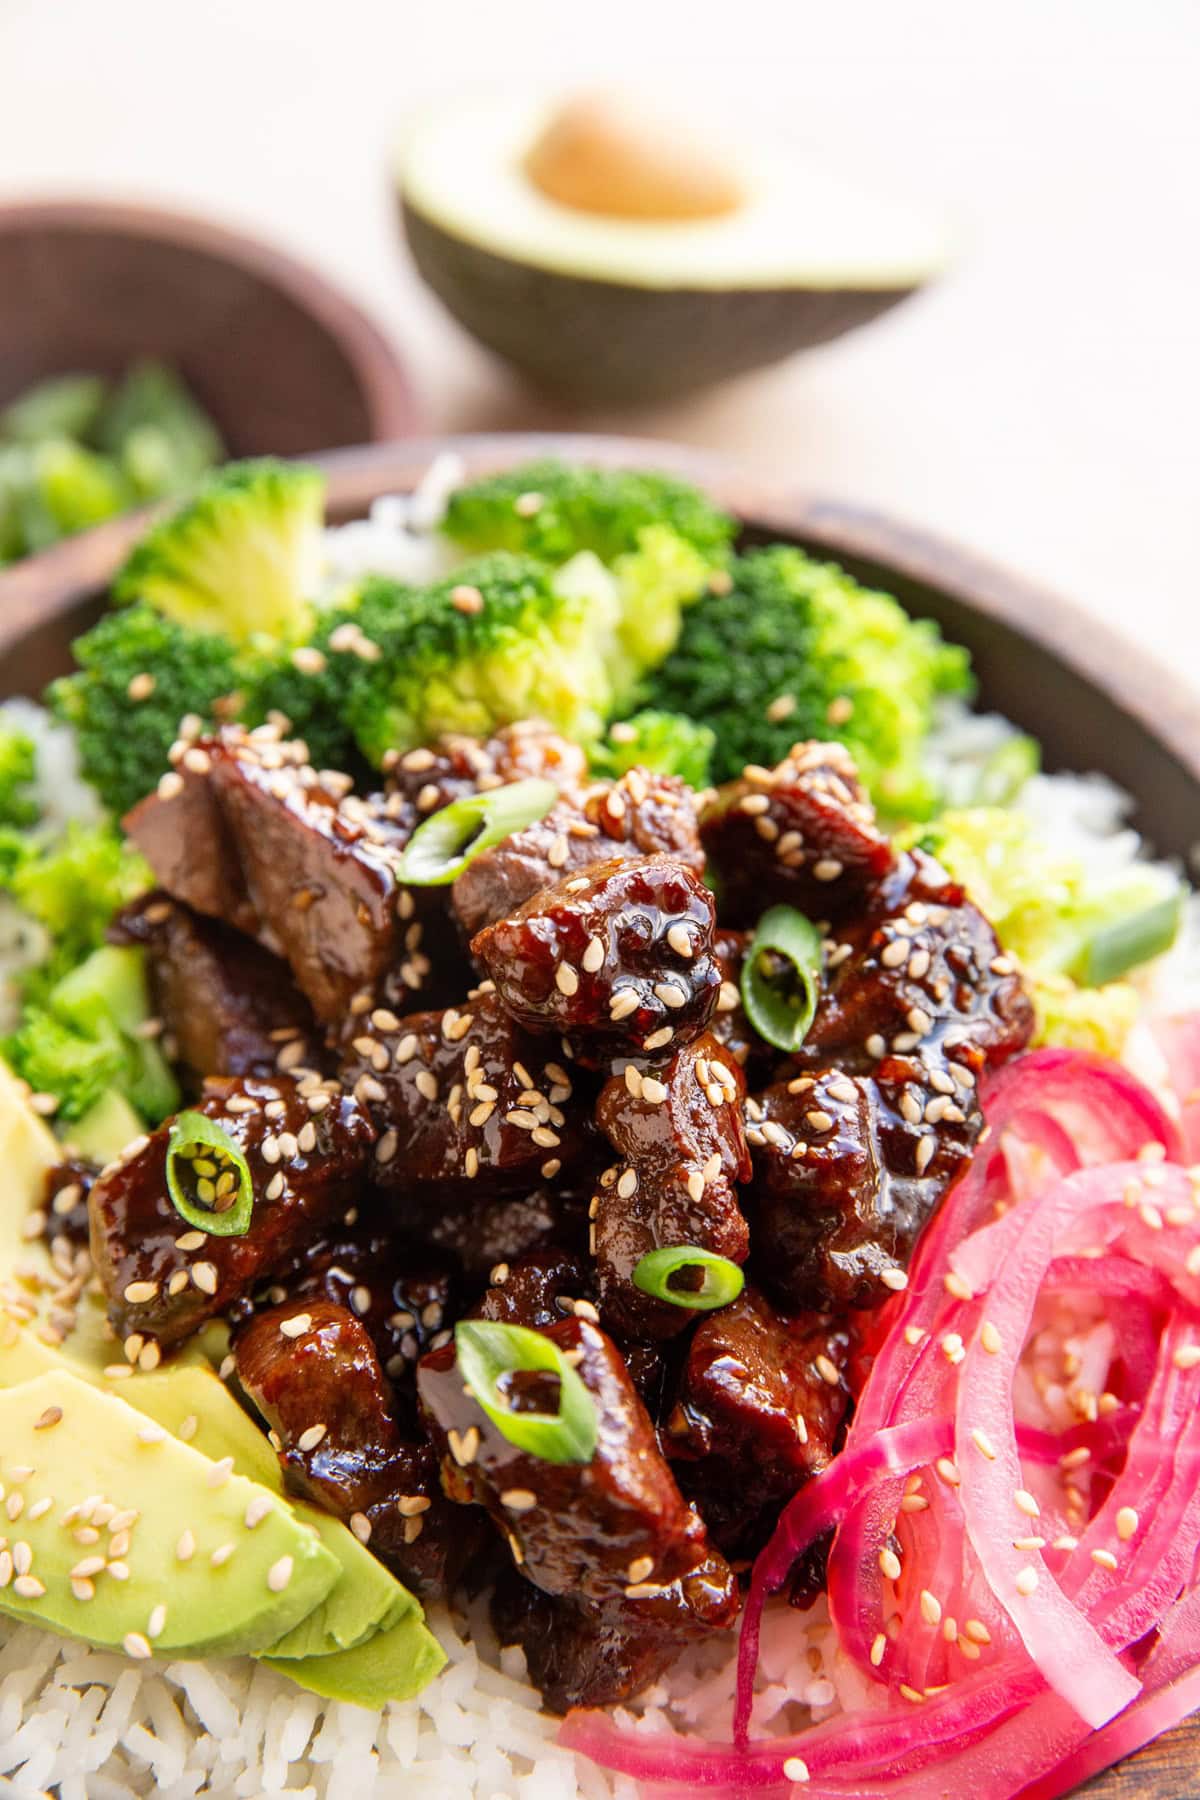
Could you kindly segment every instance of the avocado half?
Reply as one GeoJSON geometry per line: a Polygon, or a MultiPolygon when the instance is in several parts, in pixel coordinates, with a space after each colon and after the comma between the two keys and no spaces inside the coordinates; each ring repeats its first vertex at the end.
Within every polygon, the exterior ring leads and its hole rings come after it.
{"type": "Polygon", "coordinates": [[[703,217],[668,219],[611,214],[553,199],[530,177],[530,165],[556,118],[553,102],[473,97],[430,109],[413,125],[401,151],[398,182],[403,223],[417,268],[460,324],[544,388],[593,403],[664,399],[748,370],[836,337],[877,316],[929,281],[946,263],[941,230],[889,203],[873,200],[794,154],[742,159],[740,202],[703,217]]]}

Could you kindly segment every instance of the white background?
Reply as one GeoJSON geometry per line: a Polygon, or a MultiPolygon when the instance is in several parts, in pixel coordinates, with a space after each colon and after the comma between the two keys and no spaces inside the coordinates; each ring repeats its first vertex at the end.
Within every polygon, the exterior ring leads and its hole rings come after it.
{"type": "Polygon", "coordinates": [[[886,506],[1048,580],[1200,678],[1200,0],[741,0],[716,7],[699,0],[468,0],[0,0],[0,193],[96,191],[182,201],[249,226],[313,258],[359,296],[410,354],[431,429],[579,423],[531,401],[449,322],[413,277],[395,233],[387,177],[388,146],[415,100],[478,83],[632,76],[732,125],[752,119],[947,210],[959,229],[960,261],[945,282],[857,337],[689,402],[587,420],[731,450],[795,483],[886,506]]]}

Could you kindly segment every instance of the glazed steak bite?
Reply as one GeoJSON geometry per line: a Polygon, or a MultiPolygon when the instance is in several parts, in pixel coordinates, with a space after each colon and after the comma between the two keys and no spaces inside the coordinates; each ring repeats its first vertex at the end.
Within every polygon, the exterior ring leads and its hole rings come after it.
{"type": "Polygon", "coordinates": [[[342,1079],[373,1118],[379,1134],[372,1163],[373,1180],[401,1194],[429,1185],[444,1193],[475,1183],[480,1205],[493,1193],[526,1190],[554,1178],[581,1155],[591,1137],[590,1118],[574,1099],[574,1077],[548,1052],[552,1046],[522,1030],[492,992],[478,992],[460,1008],[399,1018],[382,1008],[363,1016],[342,1066],[342,1079]]]}
{"type": "Polygon", "coordinates": [[[920,1232],[978,1141],[984,1122],[977,1093],[980,1074],[1025,1046],[1033,1029],[1032,1008],[1019,978],[982,915],[929,857],[905,855],[832,939],[818,1011],[790,1075],[747,1103],[747,1134],[754,1156],[753,1217],[756,1255],[765,1283],[785,1306],[876,1305],[899,1285],[920,1232]]]}
{"type": "MultiPolygon", "coordinates": [[[[162,889],[199,913],[223,921],[246,934],[258,935],[262,925],[246,886],[237,845],[210,778],[212,747],[220,738],[197,743],[180,743],[172,748],[172,768],[161,778],[156,791],[146,796],[122,820],[124,832],[149,863],[162,889]]],[[[265,741],[276,744],[279,733],[267,730],[265,741]]],[[[251,734],[248,741],[262,741],[262,734],[251,734]]],[[[245,735],[239,731],[229,741],[241,741],[245,735]]]]}
{"type": "Polygon", "coordinates": [[[401,799],[404,814],[417,820],[466,795],[531,778],[549,779],[566,792],[583,788],[587,779],[587,764],[583,749],[539,721],[529,720],[507,726],[485,741],[457,734],[445,734],[431,746],[387,754],[383,760],[387,796],[401,799]]]}
{"type": "Polygon", "coordinates": [[[622,1160],[603,1172],[592,1202],[592,1241],[602,1316],[608,1328],[635,1339],[660,1339],[678,1335],[695,1320],[695,1312],[641,1291],[632,1280],[640,1259],[655,1249],[685,1246],[707,1250],[741,1265],[749,1252],[749,1234],[735,1184],[749,1176],[750,1162],[741,1120],[744,1080],[736,1063],[727,1063],[716,1040],[707,1034],[679,1050],[663,1067],[645,1071],[632,1063],[605,1085],[597,1107],[598,1122],[622,1160]]]}
{"type": "MultiPolygon", "coordinates": [[[[620,1351],[597,1325],[578,1313],[547,1329],[546,1336],[569,1356],[597,1412],[598,1432],[595,1451],[589,1463],[552,1463],[512,1443],[465,1389],[454,1345],[426,1356],[417,1372],[420,1399],[443,1462],[443,1478],[452,1496],[487,1508],[526,1577],[548,1593],[576,1594],[591,1601],[642,1598],[635,1590],[667,1584],[699,1567],[709,1553],[703,1523],[684,1501],[657,1444],[654,1428],[632,1385],[620,1351]]],[[[543,1382],[557,1386],[557,1377],[546,1374],[543,1382]]]]}
{"type": "Polygon", "coordinates": [[[676,778],[633,768],[616,783],[594,785],[583,794],[566,796],[545,817],[476,857],[453,885],[453,907],[468,938],[477,935],[485,926],[516,912],[531,897],[595,864],[619,857],[641,857],[664,851],[699,876],[705,867],[693,792],[676,778]]]}
{"type": "Polygon", "coordinates": [[[590,1300],[591,1277],[581,1257],[551,1245],[530,1251],[513,1263],[499,1263],[490,1271],[489,1286],[475,1310],[475,1317],[537,1329],[557,1324],[567,1315],[574,1313],[578,1299],[590,1300]]]}
{"type": "Polygon", "coordinates": [[[177,1212],[169,1196],[166,1177],[170,1124],[134,1141],[94,1184],[89,1199],[92,1257],[107,1300],[109,1318],[130,1354],[130,1341],[156,1347],[179,1343],[288,1263],[330,1221],[354,1203],[375,1132],[358,1101],[313,1076],[300,1085],[283,1078],[270,1082],[252,1077],[211,1082],[197,1110],[218,1125],[246,1161],[254,1195],[249,1228],[241,1235],[218,1235],[201,1231],[177,1212]]]}
{"type": "Polygon", "coordinates": [[[712,893],[685,866],[666,855],[638,859],[613,859],[570,877],[532,897],[514,914],[491,925],[472,940],[472,950],[489,974],[504,1005],[529,1031],[550,1032],[569,1040],[572,1056],[599,1065],[619,1054],[663,1053],[702,1032],[717,1003],[722,977],[711,952],[715,913],[712,893]]]}
{"type": "Polygon", "coordinates": [[[311,1008],[294,984],[288,965],[249,937],[158,892],[139,899],[115,917],[108,934],[111,942],[140,945],[146,949],[152,999],[172,1061],[186,1073],[195,1091],[207,1076],[274,1075],[283,1045],[296,1043],[305,1066],[320,1067],[323,1053],[311,1008]]]}
{"type": "Polygon", "coordinates": [[[700,1507],[713,1538],[728,1555],[753,1554],[774,1521],[774,1510],[829,1463],[850,1399],[843,1375],[849,1344],[848,1333],[827,1314],[780,1314],[760,1291],[748,1286],[735,1301],[702,1319],[691,1340],[663,1441],[684,1491],[700,1507]]]}
{"type": "Polygon", "coordinates": [[[723,787],[701,817],[701,839],[722,881],[722,923],[750,928],[771,904],[789,903],[815,920],[841,916],[857,904],[865,888],[889,869],[894,859],[889,841],[876,824],[874,812],[847,751],[841,744],[812,742],[796,745],[787,759],[772,770],[748,767],[742,778],[723,787]]]}
{"type": "Polygon", "coordinates": [[[441,1592],[454,1541],[464,1537],[438,1484],[436,1458],[429,1443],[404,1441],[392,1417],[388,1388],[367,1328],[351,1312],[323,1299],[285,1304],[260,1313],[234,1337],[233,1350],[238,1381],[271,1430],[281,1467],[290,1485],[346,1522],[388,1565],[425,1595],[441,1592]]]}

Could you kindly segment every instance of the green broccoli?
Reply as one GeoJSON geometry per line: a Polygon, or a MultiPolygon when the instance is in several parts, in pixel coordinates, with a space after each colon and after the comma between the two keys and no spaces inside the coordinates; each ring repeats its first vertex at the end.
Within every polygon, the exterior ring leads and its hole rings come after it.
{"type": "Polygon", "coordinates": [[[1137,993],[1121,976],[1169,948],[1178,931],[1184,899],[1183,884],[1166,866],[1132,860],[1097,872],[1041,835],[1026,812],[1002,808],[980,807],[946,812],[913,836],[962,883],[990,920],[1005,948],[1019,959],[1029,980],[1038,1020],[1038,1041],[1096,1048],[1117,1056],[1137,1012],[1137,993]]]}
{"type": "Polygon", "coordinates": [[[57,716],[75,728],[81,769],[108,807],[120,815],[150,792],[168,766],[168,751],[186,714],[212,719],[215,702],[236,690],[239,670],[236,649],[223,637],[181,626],[143,603],[108,614],[72,646],[79,670],[53,683],[46,698],[57,716]]]}
{"type": "Polygon", "coordinates": [[[40,810],[26,790],[30,789],[36,777],[36,748],[31,738],[20,730],[9,728],[0,718],[0,827],[28,827],[36,822],[40,810]]]}
{"type": "Polygon", "coordinates": [[[99,412],[90,441],[116,461],[136,494],[146,500],[179,495],[190,490],[225,454],[216,428],[174,372],[160,363],[146,361],[133,366],[99,412]]]}
{"type": "Polygon", "coordinates": [[[879,808],[891,816],[923,817],[936,799],[920,760],[938,698],[970,690],[967,652],[945,643],[933,622],[909,619],[893,598],[863,588],[836,565],[817,561],[793,548],[778,546],[748,553],[731,564],[729,590],[709,592],[685,612],[678,646],[641,687],[642,703],[699,718],[716,731],[713,776],[720,781],[737,775],[747,762],[772,766],[801,738],[836,738],[848,745],[879,808]]]}
{"type": "Polygon", "coordinates": [[[22,850],[2,885],[23,910],[45,928],[54,946],[49,978],[53,982],[102,944],[105,931],[114,912],[152,885],[149,867],[109,823],[86,826],[73,821],[59,838],[44,847],[24,840],[22,850]]]}
{"type": "Polygon", "coordinates": [[[179,1089],[159,1047],[139,1032],[151,1012],[142,950],[103,945],[47,989],[37,1002],[26,1005],[17,1029],[2,1046],[6,1061],[35,1091],[52,1093],[58,1098],[58,1116],[66,1122],[82,1117],[108,1092],[115,1089],[148,1123],[157,1123],[179,1107],[179,1089]]]}
{"type": "Polygon", "coordinates": [[[29,451],[28,481],[19,506],[27,553],[39,551],[65,537],[104,522],[132,506],[136,497],[114,463],[83,446],[63,437],[44,440],[29,451]]]}
{"type": "Polygon", "coordinates": [[[352,653],[338,653],[330,649],[329,639],[338,626],[354,620],[354,613],[340,609],[323,613],[309,643],[297,648],[285,644],[272,653],[264,652],[245,658],[238,683],[243,702],[240,716],[252,727],[264,723],[272,713],[287,717],[291,735],[304,740],[314,767],[357,773],[363,760],[348,720],[349,697],[360,662],[352,653]]]}
{"type": "Polygon", "coordinates": [[[707,786],[715,735],[710,728],[680,714],[647,710],[610,726],[605,739],[591,748],[588,761],[597,775],[618,778],[634,765],[676,776],[698,790],[707,786]]]}
{"type": "Polygon", "coordinates": [[[321,573],[324,479],[316,469],[269,459],[228,464],[214,475],[186,505],[154,527],[139,541],[113,584],[117,602],[141,600],[187,629],[221,635],[239,646],[261,636],[272,642],[289,636],[301,642],[310,623],[310,601],[321,573]]]}
{"type": "Polygon", "coordinates": [[[0,438],[30,446],[51,438],[68,438],[88,443],[106,400],[107,384],[102,377],[90,374],[66,374],[47,378],[26,389],[0,413],[0,438]]]}
{"type": "Polygon", "coordinates": [[[538,716],[568,735],[586,741],[599,736],[612,701],[609,668],[616,627],[615,606],[606,594],[562,592],[549,569],[533,558],[499,553],[462,566],[453,576],[428,589],[410,589],[383,578],[367,578],[353,609],[326,620],[317,641],[331,657],[345,658],[347,719],[366,758],[377,765],[387,750],[424,744],[446,730],[484,737],[498,725],[538,716]]]}
{"type": "Polygon", "coordinates": [[[691,484],[660,472],[579,466],[545,458],[463,486],[451,496],[441,530],[467,553],[503,550],[532,554],[552,563],[562,562],[587,549],[607,563],[638,548],[640,533],[648,526],[667,526],[713,564],[724,561],[735,532],[734,521],[691,484]]]}

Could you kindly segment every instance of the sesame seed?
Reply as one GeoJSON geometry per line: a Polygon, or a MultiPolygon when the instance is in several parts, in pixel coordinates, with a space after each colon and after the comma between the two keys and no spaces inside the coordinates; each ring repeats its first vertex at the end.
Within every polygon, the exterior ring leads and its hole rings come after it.
{"type": "Polygon", "coordinates": [[[901,1573],[901,1565],[898,1557],[890,1547],[885,1547],[879,1554],[879,1567],[885,1578],[894,1581],[899,1580],[901,1573]]]}
{"type": "Polygon", "coordinates": [[[649,1104],[655,1106],[664,1104],[668,1097],[668,1089],[666,1085],[657,1079],[648,1076],[643,1078],[641,1090],[641,1098],[649,1104]]]}
{"type": "Polygon", "coordinates": [[[558,989],[564,996],[571,997],[577,993],[579,984],[578,972],[568,962],[559,962],[555,972],[555,982],[558,989]]]}
{"type": "Polygon", "coordinates": [[[903,1291],[907,1288],[909,1279],[907,1273],[900,1268],[892,1267],[882,1271],[880,1275],[881,1282],[892,1291],[897,1292],[903,1291]]]}
{"type": "Polygon", "coordinates": [[[942,1615],[942,1606],[933,1593],[927,1589],[923,1589],[920,1594],[919,1601],[922,1618],[928,1625],[935,1626],[941,1623],[942,1615]]]}
{"type": "Polygon", "coordinates": [[[815,1359],[815,1366],[823,1381],[830,1386],[836,1386],[840,1384],[840,1377],[839,1372],[830,1358],[825,1353],[819,1353],[815,1359]]]}
{"type": "Polygon", "coordinates": [[[232,1475],[234,1465],[232,1456],[226,1456],[213,1464],[206,1477],[207,1485],[213,1489],[217,1489],[225,1485],[232,1475]]]}
{"type": "Polygon", "coordinates": [[[272,1565],[267,1574],[267,1586],[273,1592],[281,1592],[286,1589],[292,1578],[294,1564],[292,1556],[285,1554],[272,1565]]]}
{"type": "Polygon", "coordinates": [[[192,1265],[190,1272],[192,1281],[199,1290],[211,1296],[216,1294],[218,1285],[218,1274],[214,1263],[202,1261],[192,1265]]]}
{"type": "Polygon", "coordinates": [[[224,1566],[234,1554],[236,1547],[235,1543],[229,1542],[220,1546],[211,1553],[210,1564],[214,1569],[224,1566]]]}
{"type": "Polygon", "coordinates": [[[1018,1509],[1028,1517],[1040,1517],[1040,1507],[1035,1497],[1026,1490],[1019,1489],[1014,1492],[1014,1500],[1018,1509]]]}
{"type": "Polygon", "coordinates": [[[895,968],[906,961],[910,952],[909,942],[905,939],[898,937],[891,940],[884,945],[880,953],[879,959],[882,966],[888,968],[895,968]]]}
{"type": "Polygon", "coordinates": [[[673,1027],[664,1026],[646,1037],[643,1042],[643,1050],[652,1051],[664,1047],[671,1042],[675,1035],[673,1027]]]}
{"type": "Polygon", "coordinates": [[[244,1525],[247,1530],[254,1530],[274,1510],[274,1500],[266,1494],[256,1495],[248,1504],[244,1516],[244,1525]]]}
{"type": "Polygon", "coordinates": [[[1094,1563],[1110,1572],[1114,1572],[1118,1566],[1117,1559],[1113,1553],[1104,1549],[1093,1549],[1090,1553],[1091,1559],[1094,1563]]]}
{"type": "Polygon", "coordinates": [[[930,1134],[921,1137],[917,1142],[914,1155],[915,1166],[917,1175],[923,1175],[934,1157],[937,1146],[936,1138],[930,1134]]]}
{"type": "Polygon", "coordinates": [[[589,941],[581,958],[581,966],[586,972],[594,973],[600,969],[603,963],[605,954],[603,942],[597,937],[593,936],[589,941]]]}
{"type": "Polygon", "coordinates": [[[16,1577],[12,1584],[14,1593],[21,1598],[34,1599],[44,1596],[46,1590],[44,1584],[37,1578],[29,1574],[25,1574],[16,1577]]]}
{"type": "Polygon", "coordinates": [[[843,863],[837,859],[827,857],[819,860],[813,865],[812,872],[816,880],[827,883],[837,880],[843,874],[843,863]]]}
{"type": "Polygon", "coordinates": [[[422,1495],[401,1496],[398,1502],[398,1509],[403,1517],[408,1518],[418,1516],[429,1510],[431,1503],[430,1497],[422,1495]]]}
{"type": "Polygon", "coordinates": [[[50,1428],[58,1424],[63,1416],[63,1408],[55,1405],[47,1408],[34,1423],[33,1429],[40,1431],[50,1428]]]}
{"type": "Polygon", "coordinates": [[[976,1448],[989,1460],[996,1460],[997,1452],[988,1435],[980,1427],[972,1428],[971,1436],[976,1448]]]}
{"type": "Polygon", "coordinates": [[[616,1022],[636,1011],[640,1003],[637,990],[629,985],[614,989],[610,999],[609,1007],[611,1019],[616,1022]]]}
{"type": "Polygon", "coordinates": [[[954,1271],[948,1271],[943,1278],[944,1288],[953,1298],[968,1302],[974,1297],[973,1291],[962,1277],[954,1271]]]}
{"type": "Polygon", "coordinates": [[[1060,1459],[1060,1467],[1065,1470],[1071,1471],[1083,1466],[1090,1460],[1091,1452],[1087,1446],[1081,1446],[1063,1455],[1060,1459]]]}
{"type": "MultiPolygon", "coordinates": [[[[522,1488],[511,1488],[500,1493],[501,1504],[509,1510],[521,1513],[531,1510],[537,1505],[537,1499],[533,1491],[522,1488]]],[[[650,1567],[654,1566],[651,1560],[650,1567]]]]}
{"type": "Polygon", "coordinates": [[[1200,1362],[1200,1345],[1187,1345],[1178,1347],[1173,1355],[1173,1362],[1176,1367],[1185,1371],[1195,1368],[1200,1362]]]}
{"type": "Polygon", "coordinates": [[[165,1603],[158,1603],[151,1612],[148,1620],[146,1634],[149,1639],[158,1639],[165,1627],[167,1619],[167,1607],[165,1603]]]}
{"type": "Polygon", "coordinates": [[[1126,1542],[1135,1535],[1139,1524],[1139,1516],[1136,1510],[1127,1506],[1118,1510],[1115,1521],[1118,1538],[1126,1542]]]}
{"type": "Polygon", "coordinates": [[[643,1555],[632,1560],[627,1569],[627,1578],[629,1583],[635,1585],[642,1583],[652,1574],[654,1567],[654,1557],[647,1555],[643,1555]]]}
{"type": "Polygon", "coordinates": [[[297,1440],[297,1447],[302,1452],[307,1452],[317,1447],[327,1434],[327,1425],[323,1422],[319,1422],[305,1429],[299,1436],[297,1440]]]}
{"type": "Polygon", "coordinates": [[[302,1312],[291,1317],[281,1322],[279,1327],[281,1334],[290,1339],[295,1339],[307,1332],[311,1327],[312,1322],[310,1313],[302,1312]]]}
{"type": "Polygon", "coordinates": [[[452,1428],[447,1434],[447,1440],[455,1461],[460,1467],[465,1467],[475,1460],[480,1443],[480,1434],[477,1427],[471,1426],[462,1435],[452,1428]]]}
{"type": "Polygon", "coordinates": [[[951,1458],[942,1457],[937,1460],[935,1467],[940,1477],[950,1486],[959,1486],[961,1478],[956,1464],[951,1458]]]}
{"type": "Polygon", "coordinates": [[[701,1171],[693,1170],[688,1173],[686,1180],[686,1185],[689,1196],[695,1203],[699,1203],[703,1198],[705,1187],[704,1177],[701,1171]]]}
{"type": "Polygon", "coordinates": [[[986,1353],[993,1355],[998,1354],[1002,1347],[1002,1338],[994,1324],[989,1320],[985,1320],[980,1330],[980,1342],[986,1353]]]}
{"type": "Polygon", "coordinates": [[[1018,1593],[1025,1597],[1031,1596],[1038,1588],[1038,1578],[1037,1571],[1031,1566],[1025,1566],[1018,1573],[1015,1579],[1015,1586],[1018,1593]]]}
{"type": "Polygon", "coordinates": [[[807,1782],[810,1778],[809,1769],[804,1759],[798,1756],[793,1756],[786,1759],[781,1767],[784,1778],[791,1782],[802,1783],[807,1782]]]}

